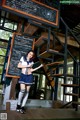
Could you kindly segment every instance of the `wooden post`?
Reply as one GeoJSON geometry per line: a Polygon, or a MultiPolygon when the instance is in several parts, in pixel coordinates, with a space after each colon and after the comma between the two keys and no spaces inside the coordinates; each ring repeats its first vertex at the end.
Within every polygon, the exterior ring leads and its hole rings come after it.
{"type": "Polygon", "coordinates": [[[15,89],[17,82],[18,79],[16,78],[12,78],[11,88],[10,95],[10,99],[15,99],[15,89]]]}
{"type": "Polygon", "coordinates": [[[10,111],[10,102],[6,102],[6,111],[10,111]]]}

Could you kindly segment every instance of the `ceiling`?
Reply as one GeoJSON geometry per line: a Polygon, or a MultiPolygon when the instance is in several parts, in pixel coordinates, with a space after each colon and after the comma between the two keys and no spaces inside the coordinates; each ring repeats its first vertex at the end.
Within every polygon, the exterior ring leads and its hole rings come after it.
{"type": "Polygon", "coordinates": [[[72,29],[80,23],[80,6],[78,5],[62,5],[61,8],[61,15],[64,19],[71,29],[72,29]]]}
{"type": "Polygon", "coordinates": [[[80,5],[61,5],[61,7],[60,12],[61,16],[67,24],[69,27],[80,41],[80,5]]]}

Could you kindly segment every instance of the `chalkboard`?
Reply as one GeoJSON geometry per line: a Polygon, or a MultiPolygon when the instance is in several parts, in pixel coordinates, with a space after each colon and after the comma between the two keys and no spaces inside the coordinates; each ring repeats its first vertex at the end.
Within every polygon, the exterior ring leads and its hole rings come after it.
{"type": "Polygon", "coordinates": [[[21,69],[17,68],[18,63],[21,57],[25,55],[26,55],[26,54],[28,51],[33,49],[34,47],[33,48],[33,43],[34,39],[31,39],[33,38],[23,36],[16,33],[14,33],[12,38],[10,52],[9,54],[7,67],[6,72],[6,76],[11,77],[16,77],[16,78],[20,76],[21,72],[21,69]]]}
{"type": "Polygon", "coordinates": [[[45,24],[48,24],[52,26],[53,25],[54,26],[58,26],[59,20],[58,21],[59,17],[58,19],[59,15],[59,10],[55,8],[51,7],[37,1],[33,0],[3,0],[3,7],[8,8],[6,9],[14,10],[14,11],[19,13],[22,14],[23,14],[29,17],[30,18],[34,18],[36,20],[41,21],[45,24]]]}

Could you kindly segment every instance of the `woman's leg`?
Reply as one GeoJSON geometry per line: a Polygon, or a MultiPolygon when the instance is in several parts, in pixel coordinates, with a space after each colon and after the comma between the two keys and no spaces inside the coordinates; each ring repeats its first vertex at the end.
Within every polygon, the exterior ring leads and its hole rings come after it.
{"type": "Polygon", "coordinates": [[[25,92],[25,84],[20,84],[20,91],[18,97],[18,103],[16,104],[21,105],[21,101],[25,92]]]}
{"type": "Polygon", "coordinates": [[[24,107],[27,101],[29,94],[30,86],[26,86],[26,93],[22,103],[22,107],[24,107]]]}

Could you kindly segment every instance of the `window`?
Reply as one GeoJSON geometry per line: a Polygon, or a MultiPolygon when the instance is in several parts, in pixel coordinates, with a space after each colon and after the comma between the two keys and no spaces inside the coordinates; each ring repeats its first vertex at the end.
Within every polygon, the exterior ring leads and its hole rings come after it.
{"type": "MultiPolygon", "coordinates": [[[[63,78],[59,78],[58,83],[58,100],[64,101],[63,100],[63,86],[62,88],[61,84],[64,84],[64,79],[63,78]]],[[[73,74],[73,64],[71,63],[68,64],[67,73],[69,74],[73,74]]],[[[66,79],[66,83],[69,84],[73,84],[73,78],[71,77],[67,77],[66,79]]],[[[72,96],[66,95],[65,98],[65,102],[69,102],[72,101],[72,96]]],[[[73,91],[72,87],[66,87],[66,93],[72,93],[72,89],[73,91]]],[[[60,74],[63,74],[63,68],[60,68],[59,71],[60,74]]]]}
{"type": "Polygon", "coordinates": [[[4,26],[6,28],[8,28],[12,30],[16,30],[17,28],[17,24],[13,24],[15,23],[8,21],[10,20],[6,20],[4,26]]]}
{"type": "Polygon", "coordinates": [[[0,48],[0,55],[1,55],[5,56],[6,54],[6,49],[0,48]]]}
{"type": "Polygon", "coordinates": [[[7,48],[8,44],[9,43],[5,42],[0,41],[0,49],[2,47],[7,48]]]}
{"type": "Polygon", "coordinates": [[[3,22],[3,21],[2,17],[0,21],[0,26],[2,26],[3,22]]]}
{"type": "Polygon", "coordinates": [[[1,56],[0,57],[0,64],[4,65],[5,57],[1,56]]]}
{"type": "Polygon", "coordinates": [[[0,39],[10,40],[9,39],[9,38],[12,34],[12,33],[7,31],[1,30],[0,31],[0,39]]]}
{"type": "Polygon", "coordinates": [[[2,74],[3,66],[0,66],[0,74],[2,74]]]}

